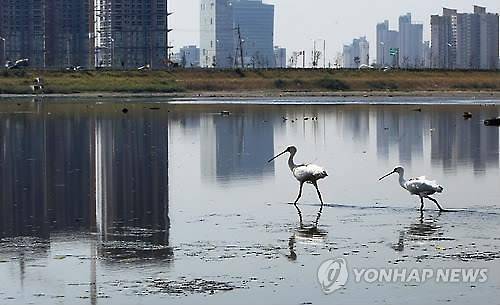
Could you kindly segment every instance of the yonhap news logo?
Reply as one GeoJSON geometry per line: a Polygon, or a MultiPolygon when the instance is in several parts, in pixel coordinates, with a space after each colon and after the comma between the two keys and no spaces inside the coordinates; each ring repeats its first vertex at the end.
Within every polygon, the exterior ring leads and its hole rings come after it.
{"type": "Polygon", "coordinates": [[[354,267],[349,270],[347,260],[343,258],[332,258],[322,263],[318,269],[317,275],[322,291],[326,294],[331,294],[347,285],[349,278],[355,283],[364,283],[368,284],[379,283],[425,283],[431,281],[438,283],[464,283],[477,284],[485,283],[488,279],[488,269],[484,268],[399,268],[392,267],[382,268],[360,268],[354,267]]]}
{"type": "Polygon", "coordinates": [[[346,260],[343,258],[339,258],[335,259],[331,259],[326,261],[321,264],[318,270],[318,279],[322,289],[325,294],[330,294],[344,287],[348,280],[349,275],[346,260]]]}

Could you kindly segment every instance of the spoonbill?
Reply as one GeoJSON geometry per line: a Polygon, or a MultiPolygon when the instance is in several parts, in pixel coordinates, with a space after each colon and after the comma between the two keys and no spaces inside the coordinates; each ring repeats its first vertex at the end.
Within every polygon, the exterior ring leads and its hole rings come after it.
{"type": "Polygon", "coordinates": [[[316,188],[319,199],[323,206],[322,196],[318,187],[317,181],[324,178],[328,176],[327,172],[321,167],[317,165],[313,164],[302,164],[298,165],[294,163],[294,158],[297,152],[297,148],[294,146],[289,146],[286,150],[269,160],[268,162],[271,162],[282,155],[286,153],[290,153],[289,157],[288,162],[289,167],[293,175],[298,181],[300,185],[299,189],[299,193],[294,203],[295,207],[301,197],[302,193],[303,185],[305,183],[313,184],[316,188]]]}
{"type": "Polygon", "coordinates": [[[389,176],[396,173],[399,174],[399,183],[401,187],[405,189],[412,195],[417,195],[420,197],[421,203],[420,211],[423,211],[424,205],[424,197],[432,201],[436,204],[440,211],[447,211],[441,207],[437,200],[429,196],[438,193],[442,193],[444,189],[442,186],[438,185],[436,181],[427,180],[424,176],[407,180],[404,177],[404,167],[398,166],[391,172],[380,178],[379,181],[380,181],[389,176]]]}

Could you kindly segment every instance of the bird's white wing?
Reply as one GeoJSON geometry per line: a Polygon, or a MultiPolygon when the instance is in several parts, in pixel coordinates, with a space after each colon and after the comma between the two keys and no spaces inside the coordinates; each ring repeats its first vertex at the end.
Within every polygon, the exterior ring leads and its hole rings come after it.
{"type": "Polygon", "coordinates": [[[307,165],[308,170],[312,172],[315,177],[319,179],[321,178],[325,178],[328,175],[325,169],[317,165],[313,164],[308,164],[310,165],[307,165]]]}
{"type": "Polygon", "coordinates": [[[433,194],[437,192],[442,192],[443,188],[434,181],[426,180],[425,177],[420,177],[418,178],[409,180],[405,185],[408,191],[413,194],[418,195],[429,195],[433,194]]]}
{"type": "Polygon", "coordinates": [[[294,176],[299,180],[301,181],[316,180],[324,178],[329,175],[326,172],[326,170],[319,166],[314,164],[304,164],[296,167],[293,171],[294,176]]]}

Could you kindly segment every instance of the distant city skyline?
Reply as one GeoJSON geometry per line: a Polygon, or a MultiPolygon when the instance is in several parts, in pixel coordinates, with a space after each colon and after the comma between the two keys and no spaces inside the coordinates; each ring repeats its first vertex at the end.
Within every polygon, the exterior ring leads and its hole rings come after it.
{"type": "MultiPolygon", "coordinates": [[[[474,5],[486,6],[489,12],[500,13],[500,2],[493,0],[474,1],[468,0],[452,0],[442,1],[420,0],[408,0],[399,2],[384,0],[373,2],[354,0],[344,4],[334,3],[330,0],[317,0],[306,2],[302,0],[264,0],[264,3],[275,4],[275,39],[274,44],[287,48],[289,54],[294,51],[305,49],[309,54],[312,49],[314,39],[327,39],[327,61],[333,62],[337,54],[342,52],[343,45],[351,42],[354,37],[366,36],[368,41],[373,44],[376,42],[376,24],[388,19],[392,29],[397,29],[399,17],[410,12],[415,23],[423,23],[424,40],[430,40],[430,16],[434,14],[440,14],[443,7],[455,8],[460,11],[470,12],[474,5]]],[[[199,10],[200,0],[169,0],[169,11],[175,12],[169,19],[169,26],[174,29],[170,34],[170,43],[177,49],[185,45],[195,44],[199,46],[199,10]]],[[[376,59],[376,48],[370,48],[370,60],[376,59]]]]}

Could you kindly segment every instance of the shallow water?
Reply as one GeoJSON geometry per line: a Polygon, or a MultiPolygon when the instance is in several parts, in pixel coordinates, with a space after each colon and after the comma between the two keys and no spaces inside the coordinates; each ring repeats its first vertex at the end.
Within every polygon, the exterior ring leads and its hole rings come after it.
{"type": "Polygon", "coordinates": [[[304,105],[295,100],[293,105],[192,105],[187,101],[172,103],[153,101],[38,101],[10,100],[0,104],[0,304],[141,304],[176,303],[234,304],[261,303],[271,304],[392,303],[486,303],[500,294],[500,240],[498,236],[500,220],[500,128],[484,126],[482,120],[500,115],[500,107],[488,101],[473,101],[476,105],[464,105],[438,100],[441,105],[432,105],[428,99],[425,106],[379,105],[304,105]],[[317,279],[317,270],[322,262],[333,257],[344,257],[350,267],[371,268],[391,267],[406,268],[488,268],[488,280],[484,283],[355,283],[351,278],[345,287],[331,295],[324,295],[317,279]],[[301,228],[298,211],[289,203],[297,197],[298,184],[291,175],[284,156],[269,164],[267,160],[291,144],[298,146],[297,162],[313,162],[325,167],[329,175],[319,186],[326,204],[321,211],[314,187],[306,185],[299,205],[304,224],[301,228]],[[395,175],[379,183],[378,178],[401,163],[409,176],[425,175],[441,183],[446,191],[436,197],[443,206],[456,212],[438,214],[432,202],[427,202],[424,214],[418,211],[419,201],[399,187],[395,175]],[[472,119],[464,120],[463,112],[472,112],[472,119]]]}

